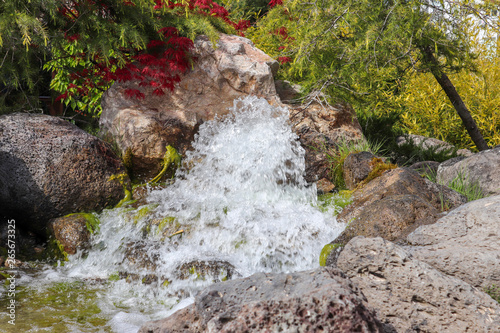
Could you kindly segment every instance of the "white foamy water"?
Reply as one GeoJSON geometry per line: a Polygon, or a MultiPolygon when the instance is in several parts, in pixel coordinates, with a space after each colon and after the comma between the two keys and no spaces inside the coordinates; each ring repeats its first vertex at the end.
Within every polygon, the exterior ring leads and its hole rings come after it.
{"type": "Polygon", "coordinates": [[[62,267],[45,272],[46,281],[101,281],[94,300],[108,321],[108,329],[117,332],[134,332],[146,320],[164,317],[174,309],[188,305],[197,291],[216,280],[231,278],[226,272],[229,266],[233,278],[240,276],[245,277],[257,272],[291,272],[317,267],[319,255],[323,246],[337,237],[344,227],[336,222],[332,212],[322,212],[316,208],[316,187],[307,185],[302,176],[304,172],[304,152],[288,124],[288,110],[271,106],[264,100],[252,96],[235,102],[231,115],[202,124],[193,145],[194,149],[183,158],[184,167],[178,170],[174,184],[164,189],[151,192],[148,199],[150,206],[137,209],[123,208],[104,211],[99,218],[101,222],[100,231],[92,238],[92,248],[85,256],[75,255],[62,267]],[[205,276],[195,263],[216,266],[214,276],[205,276]],[[151,221],[166,220],[175,226],[167,232],[151,221]]]}

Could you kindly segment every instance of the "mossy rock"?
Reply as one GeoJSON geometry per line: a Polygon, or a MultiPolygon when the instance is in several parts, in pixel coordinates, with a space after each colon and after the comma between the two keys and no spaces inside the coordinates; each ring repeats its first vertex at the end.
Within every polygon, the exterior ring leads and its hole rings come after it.
{"type": "Polygon", "coordinates": [[[191,278],[193,278],[196,280],[209,280],[213,282],[219,282],[228,280],[233,277],[238,277],[241,275],[236,271],[235,267],[228,262],[219,260],[201,261],[195,260],[181,265],[176,269],[177,273],[177,278],[184,280],[191,278]]]}
{"type": "Polygon", "coordinates": [[[322,266],[327,266],[325,265],[331,266],[333,262],[332,260],[328,260],[332,254],[333,253],[334,257],[336,254],[336,257],[331,259],[335,259],[335,263],[336,262],[336,258],[342,249],[344,245],[339,243],[330,243],[326,245],[325,245],[321,251],[319,258],[319,265],[322,266]]]}
{"type": "Polygon", "coordinates": [[[79,250],[84,250],[88,249],[91,235],[99,232],[100,222],[95,213],[73,213],[60,218],[52,219],[49,223],[49,238],[55,242],[50,243],[52,254],[58,258],[62,258],[61,255],[67,260],[67,255],[75,254],[79,250]]]}

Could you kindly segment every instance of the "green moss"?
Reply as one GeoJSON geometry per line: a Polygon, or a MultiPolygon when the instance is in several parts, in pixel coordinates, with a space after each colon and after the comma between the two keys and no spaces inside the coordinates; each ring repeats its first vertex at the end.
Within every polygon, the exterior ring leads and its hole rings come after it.
{"type": "Polygon", "coordinates": [[[117,208],[124,206],[124,205],[132,203],[132,193],[129,188],[128,183],[126,180],[128,179],[128,175],[125,173],[119,173],[121,174],[116,174],[111,176],[108,180],[109,181],[117,180],[123,187],[124,191],[124,198],[114,207],[117,208]]]}
{"type": "Polygon", "coordinates": [[[176,222],[176,218],[174,217],[168,216],[164,218],[163,218],[158,225],[158,233],[160,233],[164,230],[166,226],[172,224],[176,222]]]}
{"type": "Polygon", "coordinates": [[[362,181],[357,187],[361,187],[368,183],[372,180],[380,176],[387,170],[389,170],[397,168],[397,165],[390,163],[386,163],[383,159],[376,157],[371,160],[370,165],[372,168],[371,172],[368,174],[367,178],[362,181]]]}
{"type": "Polygon", "coordinates": [[[242,240],[241,240],[235,243],[235,249],[237,249],[248,242],[246,241],[248,240],[244,239],[242,240]]]}
{"type": "Polygon", "coordinates": [[[138,211],[134,214],[133,219],[134,224],[136,224],[150,214],[156,206],[157,205],[145,205],[138,209],[138,211]]]}
{"type": "Polygon", "coordinates": [[[120,274],[117,272],[112,274],[108,277],[108,281],[118,281],[120,278],[120,274]]]}
{"type": "MultiPolygon", "coordinates": [[[[103,315],[96,301],[98,297],[99,289],[90,287],[84,282],[70,282],[54,283],[43,288],[33,287],[16,286],[16,324],[14,328],[10,331],[6,325],[1,326],[7,332],[24,332],[33,331],[70,332],[77,331],[88,332],[93,331],[106,332],[110,332],[109,328],[105,327],[109,320],[103,315]]],[[[5,308],[10,299],[6,298],[0,299],[0,307],[5,308]]],[[[0,317],[3,321],[2,313],[0,317]]]]}
{"type": "Polygon", "coordinates": [[[127,169],[130,173],[130,170],[132,170],[133,165],[132,161],[133,157],[132,149],[129,147],[128,147],[123,155],[122,160],[123,164],[127,169]]]}
{"type": "Polygon", "coordinates": [[[166,151],[165,154],[163,158],[163,167],[159,174],[150,181],[147,183],[158,183],[161,179],[167,172],[170,166],[173,170],[173,171],[172,175],[181,163],[181,156],[176,150],[176,149],[169,145],[166,147],[166,151]]]}
{"type": "Polygon", "coordinates": [[[64,261],[68,261],[68,254],[65,252],[64,247],[58,240],[52,237],[51,237],[48,242],[47,251],[46,249],[47,256],[53,260],[64,262],[64,261]]]}
{"type": "Polygon", "coordinates": [[[352,202],[352,195],[353,191],[345,190],[334,194],[330,193],[323,194],[318,196],[318,199],[316,205],[317,208],[324,213],[330,211],[333,207],[335,215],[339,214],[342,210],[344,208],[352,202]]]}
{"type": "Polygon", "coordinates": [[[90,234],[96,234],[99,232],[100,228],[100,221],[97,217],[97,213],[72,213],[67,215],[64,217],[76,216],[74,215],[80,216],[86,219],[86,227],[90,234]]]}
{"type": "Polygon", "coordinates": [[[330,243],[330,244],[325,245],[321,251],[319,258],[319,262],[320,266],[324,266],[326,265],[326,261],[328,257],[332,251],[337,249],[341,247],[342,245],[337,243],[333,244],[330,243]]]}

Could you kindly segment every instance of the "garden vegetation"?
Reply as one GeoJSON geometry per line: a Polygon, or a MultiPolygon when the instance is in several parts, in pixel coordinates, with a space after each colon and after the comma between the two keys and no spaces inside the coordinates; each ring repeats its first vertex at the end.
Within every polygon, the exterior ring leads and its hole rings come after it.
{"type": "MultiPolygon", "coordinates": [[[[0,113],[19,111],[38,112],[43,109],[38,96],[47,94],[53,100],[63,102],[67,109],[97,120],[101,112],[100,101],[103,92],[116,81],[135,81],[140,86],[151,87],[154,95],[170,94],[184,72],[190,69],[192,62],[189,51],[197,34],[206,34],[215,42],[219,32],[244,35],[282,64],[278,77],[302,85],[304,100],[319,99],[324,103],[333,103],[339,100],[347,101],[354,106],[368,137],[387,140],[397,133],[421,134],[444,140],[462,148],[481,150],[500,144],[499,86],[500,64],[498,60],[498,5],[496,1],[442,0],[317,0],[313,1],[291,0],[42,0],[9,0],[0,2],[0,113]]],[[[140,89],[131,88],[126,92],[130,98],[145,98],[140,89]]]]}

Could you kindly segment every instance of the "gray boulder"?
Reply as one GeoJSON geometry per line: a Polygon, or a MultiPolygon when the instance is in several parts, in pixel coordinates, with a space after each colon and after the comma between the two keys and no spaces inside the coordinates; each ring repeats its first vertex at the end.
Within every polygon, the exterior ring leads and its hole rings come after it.
{"type": "Polygon", "coordinates": [[[44,235],[47,222],[51,219],[75,212],[86,211],[97,211],[116,204],[124,195],[123,186],[118,179],[110,179],[114,175],[121,175],[125,185],[130,181],[120,160],[103,141],[85,132],[67,121],[51,116],[20,113],[0,116],[0,213],[13,218],[17,218],[20,225],[25,225],[28,229],[44,235]]]}
{"type": "MultiPolygon", "coordinates": [[[[452,151],[456,148],[449,143],[440,140],[419,135],[411,134],[405,134],[407,135],[396,137],[396,145],[400,146],[409,142],[412,142],[416,145],[421,147],[424,149],[429,149],[436,148],[436,152],[440,152],[445,150],[452,151]]],[[[474,154],[466,149],[457,149],[457,155],[462,156],[470,156],[474,154]]]]}
{"type": "Polygon", "coordinates": [[[313,332],[384,332],[384,328],[371,311],[365,307],[365,298],[339,270],[329,268],[288,274],[270,274],[258,273],[246,278],[215,284],[205,289],[196,296],[194,304],[176,312],[168,318],[145,323],[139,332],[143,333],[172,332],[313,332]]]}
{"type": "Polygon", "coordinates": [[[486,294],[457,278],[443,274],[429,265],[413,257],[402,248],[381,238],[372,238],[356,237],[348,243],[338,258],[337,267],[345,273],[361,290],[368,300],[369,305],[376,310],[377,316],[387,324],[391,324],[398,332],[500,332],[500,305],[486,294]]]}
{"type": "Polygon", "coordinates": [[[452,164],[450,163],[442,163],[437,170],[437,178],[438,182],[447,185],[455,178],[460,177],[466,182],[473,184],[478,184],[484,195],[491,195],[500,194],[500,147],[499,147],[477,153],[465,159],[459,160],[452,164]]]}
{"type": "Polygon", "coordinates": [[[415,246],[410,249],[414,257],[431,265],[437,269],[447,274],[458,277],[474,286],[485,288],[500,284],[500,195],[473,201],[457,208],[438,220],[435,224],[422,226],[417,229],[407,237],[408,242],[415,246]]]}

